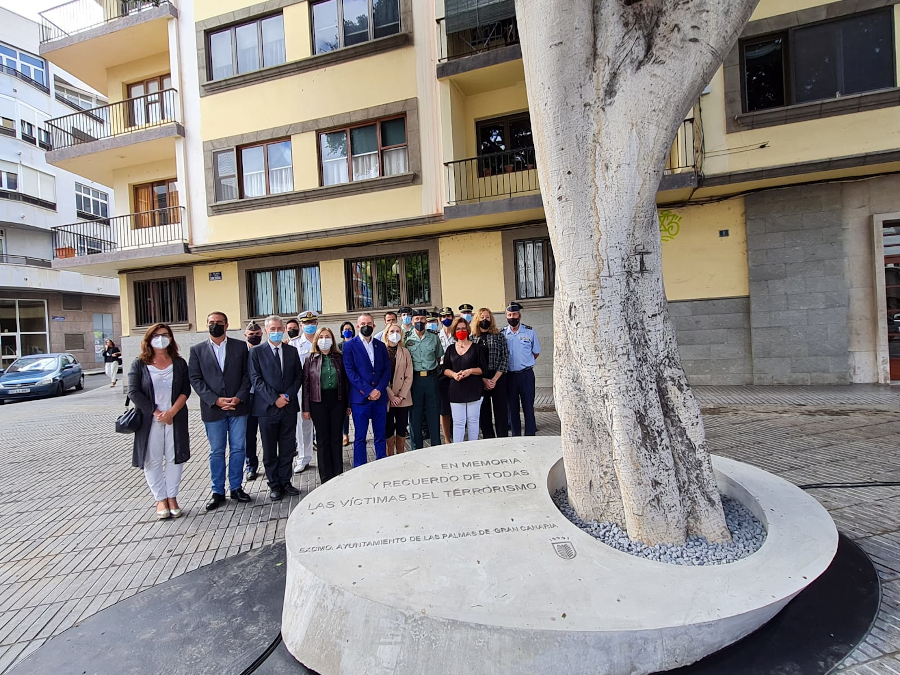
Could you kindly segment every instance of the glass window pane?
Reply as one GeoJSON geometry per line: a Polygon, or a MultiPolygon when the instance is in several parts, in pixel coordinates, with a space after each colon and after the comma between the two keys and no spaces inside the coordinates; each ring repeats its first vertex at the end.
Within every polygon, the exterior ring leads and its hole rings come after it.
{"type": "Polygon", "coordinates": [[[414,306],[427,304],[431,303],[430,292],[430,285],[428,263],[428,257],[425,253],[408,256],[404,260],[407,294],[406,303],[414,306]]]}
{"type": "Polygon", "coordinates": [[[47,342],[47,336],[45,332],[40,334],[20,335],[21,356],[28,356],[38,354],[44,354],[48,353],[47,342]]]}
{"type": "Polygon", "coordinates": [[[212,71],[211,76],[213,80],[216,80],[234,75],[232,52],[232,44],[231,31],[228,30],[210,35],[209,43],[210,45],[210,56],[212,71]]]}
{"type": "Polygon", "coordinates": [[[30,64],[38,69],[43,69],[44,67],[43,61],[34,57],[30,56],[26,53],[20,52],[19,56],[20,60],[26,63],[30,64]]]}
{"type": "Polygon", "coordinates": [[[268,316],[275,313],[274,302],[274,298],[272,290],[273,271],[264,271],[262,272],[255,272],[251,274],[252,297],[251,299],[254,305],[251,311],[254,316],[268,316]]]}
{"type": "Polygon", "coordinates": [[[368,0],[342,0],[343,14],[343,25],[344,45],[345,47],[364,42],[369,39],[368,32],[369,27],[368,10],[368,0]]]}
{"type": "Polygon", "coordinates": [[[353,180],[360,180],[379,177],[380,173],[380,165],[378,153],[378,146],[377,129],[375,125],[367,126],[350,130],[353,173],[353,180]]]}
{"type": "Polygon", "coordinates": [[[515,150],[529,148],[533,146],[533,139],[530,118],[523,118],[509,121],[509,137],[510,149],[515,150]]]}
{"type": "Polygon", "coordinates": [[[47,327],[45,305],[44,301],[18,300],[19,310],[19,323],[21,332],[47,332],[47,327]]]}
{"type": "Polygon", "coordinates": [[[400,279],[399,260],[396,258],[382,258],[375,260],[377,279],[377,292],[376,301],[378,307],[395,307],[401,304],[400,297],[400,279]]]}
{"type": "Polygon", "coordinates": [[[286,59],[284,30],[283,15],[278,15],[262,20],[263,51],[263,66],[268,67],[285,63],[286,59]]]}
{"type": "Polygon", "coordinates": [[[888,11],[851,18],[842,22],[842,33],[844,66],[843,71],[844,78],[842,94],[846,95],[886,88],[894,86],[894,55],[892,35],[892,12],[888,11]]]}
{"type": "Polygon", "coordinates": [[[381,122],[382,147],[406,144],[406,131],[405,118],[399,118],[381,122]]]}
{"type": "Polygon", "coordinates": [[[277,270],[277,285],[278,301],[277,312],[284,315],[289,314],[294,315],[298,314],[301,310],[298,306],[297,277],[296,269],[289,269],[277,270]]]}
{"type": "Polygon", "coordinates": [[[349,182],[349,175],[347,161],[347,137],[346,132],[341,131],[324,134],[320,137],[321,152],[323,163],[323,185],[331,185],[349,182]]]}
{"type": "Polygon", "coordinates": [[[400,147],[383,151],[383,175],[387,176],[392,175],[396,175],[408,172],[408,160],[406,147],[400,147]]]}
{"type": "Polygon", "coordinates": [[[374,37],[378,38],[398,33],[400,30],[400,21],[399,0],[373,0],[374,27],[374,37]]]}
{"type": "Polygon", "coordinates": [[[301,311],[307,309],[321,313],[321,289],[319,267],[317,266],[301,267],[302,287],[302,306],[301,311]]]}
{"type": "Polygon", "coordinates": [[[505,128],[503,124],[484,124],[479,127],[479,143],[478,154],[482,155],[503,152],[507,151],[507,142],[505,136],[505,128]]]}
{"type": "Polygon", "coordinates": [[[372,261],[353,261],[348,264],[348,286],[350,290],[350,297],[351,305],[354,309],[371,308],[373,305],[373,288],[372,261]]]}
{"type": "Polygon", "coordinates": [[[216,169],[216,201],[222,201],[236,199],[238,198],[235,161],[235,154],[231,151],[220,152],[215,155],[216,169]]]}
{"type": "Polygon", "coordinates": [[[243,193],[245,197],[254,197],[266,195],[266,186],[264,148],[261,145],[254,147],[241,149],[242,165],[242,179],[243,193]]]}
{"type": "Polygon", "coordinates": [[[291,141],[284,142],[267,145],[270,195],[293,191],[293,176],[291,152],[291,141]]]}
{"type": "Polygon", "coordinates": [[[13,58],[17,58],[17,52],[14,50],[4,45],[0,45],[0,54],[2,54],[13,58]]]}
{"type": "Polygon", "coordinates": [[[339,48],[339,44],[337,20],[337,0],[330,0],[313,5],[314,46],[316,53],[328,52],[339,48]]]}
{"type": "Polygon", "coordinates": [[[776,38],[744,46],[744,73],[746,93],[746,111],[761,110],[785,105],[784,57],[784,38],[780,36],[776,38]]]}
{"type": "Polygon", "coordinates": [[[259,56],[258,31],[258,25],[255,23],[237,27],[235,31],[237,46],[237,51],[238,73],[244,73],[260,69],[259,56]]]}
{"type": "Polygon", "coordinates": [[[794,96],[795,102],[799,103],[834,98],[840,90],[838,81],[839,25],[832,23],[795,30],[793,35],[792,54],[795,87],[794,96]]]}

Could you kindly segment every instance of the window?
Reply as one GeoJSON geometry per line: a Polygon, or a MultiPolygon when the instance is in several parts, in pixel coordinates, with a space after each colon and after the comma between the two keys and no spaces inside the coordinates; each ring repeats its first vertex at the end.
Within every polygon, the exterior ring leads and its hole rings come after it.
{"type": "Polygon", "coordinates": [[[896,86],[894,54],[893,9],[859,14],[831,21],[795,28],[760,38],[753,38],[742,43],[744,111],[748,112],[851,95],[896,86]]]}
{"type": "Polygon", "coordinates": [[[134,186],[134,227],[139,228],[150,227],[173,224],[181,222],[176,179],[171,179],[134,186]]]}
{"type": "Polygon", "coordinates": [[[64,349],[67,351],[83,351],[85,342],[84,334],[78,334],[66,333],[64,336],[64,349]]]}
{"type": "Polygon", "coordinates": [[[395,34],[400,33],[400,17],[399,0],[325,0],[312,5],[312,17],[314,52],[317,54],[327,52],[395,34]]]}
{"type": "Polygon", "coordinates": [[[184,277],[147,281],[134,281],[134,288],[136,326],[148,326],[158,322],[167,323],[186,323],[188,319],[186,281],[184,277]]]}
{"type": "Polygon", "coordinates": [[[360,126],[327,132],[320,134],[322,184],[326,186],[361,180],[405,173],[408,171],[408,161],[406,123],[405,117],[396,117],[360,126]]]}
{"type": "Polygon", "coordinates": [[[24,120],[20,120],[22,137],[22,140],[34,144],[38,143],[35,134],[35,128],[33,124],[24,120]]]}
{"type": "Polygon", "coordinates": [[[0,63],[13,70],[16,70],[28,78],[42,85],[47,86],[48,82],[46,75],[46,66],[44,60],[13,48],[4,44],[0,43],[0,63]]]}
{"type": "Polygon", "coordinates": [[[62,294],[62,309],[72,311],[82,311],[83,307],[83,301],[82,296],[70,294],[62,294]]]}
{"type": "Polygon", "coordinates": [[[555,272],[555,262],[549,238],[522,240],[514,242],[515,250],[516,274],[516,291],[518,299],[545,298],[554,296],[555,272]]]}
{"type": "Polygon", "coordinates": [[[347,261],[346,268],[348,295],[348,307],[350,311],[364,309],[382,309],[403,305],[418,306],[431,304],[428,256],[426,252],[398,256],[353,260],[347,261]]]}
{"type": "Polygon", "coordinates": [[[214,154],[215,177],[215,197],[217,202],[238,199],[237,178],[235,155],[233,150],[218,152],[214,154]]]}
{"type": "Polygon", "coordinates": [[[479,163],[479,169],[483,175],[498,174],[502,172],[520,171],[535,168],[534,146],[530,118],[528,112],[516,115],[477,122],[476,127],[478,146],[478,156],[482,158],[479,163]]]}
{"type": "Polygon", "coordinates": [[[108,194],[85,185],[75,183],[76,203],[76,209],[78,216],[85,219],[102,218],[108,218],[108,194]]]}
{"type": "Polygon", "coordinates": [[[16,133],[14,120],[9,118],[4,117],[0,117],[0,134],[2,134],[15,137],[16,133]]]}
{"type": "Polygon", "coordinates": [[[56,90],[58,97],[63,99],[84,110],[92,109],[95,105],[94,97],[84,92],[61,85],[57,81],[56,90]]]}
{"type": "Polygon", "coordinates": [[[171,120],[175,119],[174,102],[174,96],[161,93],[172,89],[171,76],[168,74],[128,85],[129,111],[129,126],[136,126],[157,124],[166,120],[171,120]]]}
{"type": "Polygon", "coordinates": [[[55,208],[56,197],[55,192],[55,175],[45,173],[24,165],[18,165],[18,190],[23,193],[41,200],[48,203],[53,204],[52,208],[55,208]]]}
{"type": "Polygon", "coordinates": [[[18,191],[18,177],[17,173],[9,171],[0,171],[0,188],[10,191],[18,191]]]}
{"type": "Polygon", "coordinates": [[[44,129],[38,128],[38,145],[42,148],[46,150],[51,150],[52,148],[50,132],[44,129]]]}
{"type": "Polygon", "coordinates": [[[209,63],[208,68],[210,80],[217,80],[285,63],[286,57],[283,16],[278,14],[208,34],[209,63]]]}
{"type": "Polygon", "coordinates": [[[247,288],[248,306],[250,317],[259,318],[274,314],[285,315],[296,315],[303,310],[321,311],[321,295],[319,265],[310,265],[276,269],[247,271],[247,288]]]}

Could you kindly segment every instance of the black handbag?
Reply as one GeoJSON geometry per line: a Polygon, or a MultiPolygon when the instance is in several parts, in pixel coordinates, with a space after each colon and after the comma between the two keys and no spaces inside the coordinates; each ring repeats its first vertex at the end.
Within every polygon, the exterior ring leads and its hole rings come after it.
{"type": "Polygon", "coordinates": [[[119,416],[116,421],[115,428],[116,432],[126,434],[132,434],[141,428],[142,422],[142,413],[140,409],[136,407],[129,408],[130,398],[126,397],[126,411],[119,416]]]}

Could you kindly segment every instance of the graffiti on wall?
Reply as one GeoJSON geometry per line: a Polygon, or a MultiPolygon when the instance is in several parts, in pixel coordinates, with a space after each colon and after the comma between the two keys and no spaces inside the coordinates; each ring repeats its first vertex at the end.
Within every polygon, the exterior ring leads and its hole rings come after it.
{"type": "Polygon", "coordinates": [[[682,216],[670,210],[664,210],[659,212],[660,232],[662,242],[672,241],[680,232],[682,216]]]}

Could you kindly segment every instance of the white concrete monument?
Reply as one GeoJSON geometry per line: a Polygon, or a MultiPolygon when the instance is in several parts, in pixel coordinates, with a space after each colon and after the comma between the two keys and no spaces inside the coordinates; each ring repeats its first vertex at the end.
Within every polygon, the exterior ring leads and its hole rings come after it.
{"type": "Polygon", "coordinates": [[[811,497],[785,481],[753,467],[718,457],[713,461],[720,492],[739,501],[767,526],[767,538],[760,551],[729,565],[687,567],[649,561],[614,550],[579,529],[560,513],[550,495],[565,484],[559,437],[474,442],[407,453],[355,469],[315,490],[294,510],[286,529],[288,569],[282,631],[286,646],[301,663],[323,675],[558,675],[614,675],[663,671],[689,664],[738,640],[764,624],[829,566],[837,547],[837,531],[828,513],[811,497]]]}

